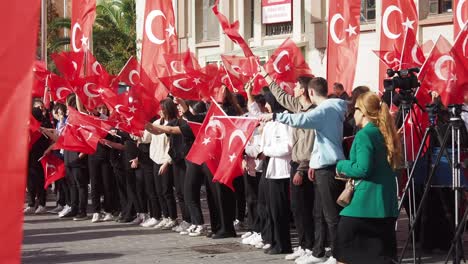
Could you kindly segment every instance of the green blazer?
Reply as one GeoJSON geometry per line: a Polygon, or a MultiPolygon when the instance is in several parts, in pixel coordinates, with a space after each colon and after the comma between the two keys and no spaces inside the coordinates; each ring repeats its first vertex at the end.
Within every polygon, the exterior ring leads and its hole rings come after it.
{"type": "Polygon", "coordinates": [[[378,128],[373,123],[369,123],[363,128],[356,135],[350,151],[350,160],[342,160],[337,163],[337,171],[343,174],[347,177],[355,179],[356,186],[351,203],[341,211],[340,215],[352,217],[373,218],[377,218],[398,217],[398,211],[396,175],[387,160],[387,153],[383,136],[378,128]]]}

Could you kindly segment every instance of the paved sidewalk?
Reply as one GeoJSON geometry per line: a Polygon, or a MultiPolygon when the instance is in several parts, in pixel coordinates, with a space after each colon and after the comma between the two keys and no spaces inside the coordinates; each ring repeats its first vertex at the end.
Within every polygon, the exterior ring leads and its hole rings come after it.
{"type": "MultiPolygon", "coordinates": [[[[271,256],[265,254],[261,251],[248,246],[244,246],[239,243],[240,238],[215,240],[204,237],[193,238],[179,235],[173,232],[150,229],[124,224],[119,224],[115,222],[97,223],[93,224],[90,220],[78,222],[70,220],[59,220],[56,215],[26,216],[24,224],[24,237],[22,253],[23,263],[110,263],[114,264],[121,263],[175,263],[179,264],[184,263],[211,264],[218,263],[293,263],[284,260],[284,255],[271,256]]],[[[423,258],[423,263],[442,263],[442,255],[423,258]]],[[[404,238],[399,233],[400,247],[404,238]]],[[[412,263],[410,260],[403,263],[412,263]]]]}

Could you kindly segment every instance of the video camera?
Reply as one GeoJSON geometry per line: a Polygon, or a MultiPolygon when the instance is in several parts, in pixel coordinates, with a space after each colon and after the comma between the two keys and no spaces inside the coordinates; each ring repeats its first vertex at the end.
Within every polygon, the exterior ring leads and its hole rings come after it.
{"type": "Polygon", "coordinates": [[[384,80],[384,85],[385,91],[395,91],[396,88],[399,88],[399,94],[406,94],[413,91],[415,89],[420,86],[420,84],[415,73],[419,73],[421,68],[417,68],[402,69],[398,71],[391,69],[387,69],[387,76],[390,78],[384,80]]]}

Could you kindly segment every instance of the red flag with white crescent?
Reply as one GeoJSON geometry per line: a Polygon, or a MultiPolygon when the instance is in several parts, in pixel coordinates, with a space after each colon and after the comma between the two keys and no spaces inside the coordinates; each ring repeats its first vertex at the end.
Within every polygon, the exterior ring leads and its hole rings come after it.
{"type": "Polygon", "coordinates": [[[450,54],[453,59],[452,68],[452,81],[449,82],[446,89],[442,90],[440,96],[444,105],[455,104],[463,104],[464,100],[464,94],[468,89],[468,24],[467,23],[463,29],[460,32],[451,50],[450,54]]]}
{"type": "Polygon", "coordinates": [[[169,54],[164,54],[164,57],[169,75],[174,75],[181,74],[196,70],[200,70],[201,68],[195,55],[188,49],[187,51],[181,53],[169,54]]]}
{"type": "Polygon", "coordinates": [[[41,160],[42,168],[43,166],[45,180],[44,189],[47,189],[48,186],[54,182],[62,178],[64,178],[65,174],[65,166],[63,160],[62,160],[50,152],[49,154],[42,158],[41,160]]]}
{"type": "Polygon", "coordinates": [[[33,70],[37,45],[37,36],[40,8],[40,1],[0,1],[0,9],[3,13],[0,17],[0,24],[2,35],[0,43],[0,125],[2,129],[0,133],[0,144],[2,148],[0,158],[3,162],[0,174],[0,200],[5,201],[2,210],[2,216],[0,220],[0,259],[2,263],[21,263],[21,246],[23,239],[22,229],[23,225],[23,217],[24,195],[27,167],[26,169],[27,160],[28,128],[25,124],[31,113],[31,93],[33,78],[33,70]]]}
{"type": "Polygon", "coordinates": [[[329,24],[328,35],[327,58],[327,79],[330,84],[337,82],[342,84],[347,93],[351,94],[353,87],[357,60],[360,30],[360,12],[361,0],[331,0],[329,7],[329,24]]]}
{"type": "Polygon", "coordinates": [[[425,58],[424,54],[416,39],[415,31],[409,28],[406,32],[404,43],[401,54],[400,65],[400,69],[405,69],[417,67],[421,67],[424,64],[425,58]]]}
{"type": "MultiPolygon", "coordinates": [[[[405,30],[410,29],[417,30],[418,26],[418,15],[416,6],[413,0],[382,0],[382,5],[380,43],[380,50],[387,51],[395,50],[399,52],[402,50],[405,36],[405,30]]],[[[384,63],[380,63],[379,70],[379,90],[383,92],[383,79],[387,78],[386,71],[388,68],[384,63]]]]}
{"type": "Polygon", "coordinates": [[[225,130],[225,135],[221,141],[221,155],[219,159],[220,161],[217,169],[213,176],[213,181],[222,183],[223,184],[234,190],[233,182],[236,177],[244,175],[241,165],[243,158],[243,153],[246,145],[259,122],[259,119],[237,117],[233,118],[226,117],[224,118],[218,118],[215,116],[213,120],[220,123],[225,130]]]}
{"type": "Polygon", "coordinates": [[[71,37],[70,35],[71,45],[71,52],[83,52],[88,50],[90,46],[89,42],[92,35],[92,29],[96,16],[96,0],[73,0],[72,3],[71,31],[71,37]]]}
{"type": "Polygon", "coordinates": [[[65,79],[58,76],[52,73],[48,81],[48,86],[49,86],[53,101],[65,104],[67,96],[72,93],[73,93],[73,89],[70,83],[65,79]]]}
{"type": "Polygon", "coordinates": [[[79,78],[82,68],[84,60],[84,52],[61,52],[59,53],[55,53],[51,55],[51,57],[60,73],[61,73],[63,77],[69,80],[74,80],[79,78]]]}
{"type": "Polygon", "coordinates": [[[454,39],[456,39],[459,33],[464,27],[465,25],[468,21],[468,5],[467,0],[453,0],[453,13],[454,35],[454,39]]]}
{"type": "Polygon", "coordinates": [[[174,53],[178,52],[178,40],[175,28],[175,17],[171,0],[160,0],[156,1],[146,1],[145,14],[144,18],[143,33],[141,63],[142,67],[150,77],[153,82],[156,82],[156,76],[160,77],[168,75],[166,64],[163,55],[169,53],[174,53]]]}
{"type": "Polygon", "coordinates": [[[201,127],[200,127],[199,131],[191,148],[186,157],[187,160],[199,165],[206,163],[211,172],[214,174],[217,170],[221,153],[221,142],[226,135],[226,131],[222,123],[218,120],[214,120],[212,116],[227,116],[221,108],[221,107],[214,102],[212,102],[201,127]]]}

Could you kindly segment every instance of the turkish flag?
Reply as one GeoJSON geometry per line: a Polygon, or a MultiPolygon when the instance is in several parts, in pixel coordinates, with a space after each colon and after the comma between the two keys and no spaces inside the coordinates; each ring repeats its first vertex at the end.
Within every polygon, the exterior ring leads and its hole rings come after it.
{"type": "Polygon", "coordinates": [[[376,50],[372,51],[378,56],[380,61],[385,64],[387,68],[392,68],[390,69],[398,70],[400,63],[401,54],[395,51],[374,51],[376,50]]]}
{"type": "Polygon", "coordinates": [[[246,145],[258,124],[260,120],[251,118],[244,118],[240,117],[232,118],[227,117],[221,118],[215,116],[213,120],[218,123],[224,128],[225,133],[221,141],[221,155],[218,168],[214,174],[213,179],[214,182],[220,182],[235,191],[233,185],[233,180],[237,177],[243,175],[243,171],[241,165],[244,150],[246,145]]]}
{"type": "Polygon", "coordinates": [[[157,1],[146,1],[143,32],[141,63],[142,67],[154,82],[156,82],[156,76],[166,76],[168,75],[166,66],[163,55],[167,53],[176,53],[178,50],[178,41],[175,29],[175,18],[171,0],[159,0],[157,1]]]}
{"type": "Polygon", "coordinates": [[[278,47],[267,62],[265,63],[264,67],[267,72],[277,83],[283,82],[296,83],[298,76],[306,76],[313,77],[313,75],[307,63],[306,63],[301,51],[296,45],[292,39],[288,38],[278,47]]]}
{"type": "Polygon", "coordinates": [[[32,132],[38,131],[41,126],[41,124],[31,113],[30,115],[29,122],[28,126],[29,124],[29,130],[32,132]]]}
{"type": "Polygon", "coordinates": [[[46,88],[46,80],[49,74],[51,74],[47,69],[45,63],[42,61],[35,61],[33,68],[33,76],[34,76],[32,88],[32,96],[37,98],[42,97],[44,96],[46,88]]]}
{"type": "Polygon", "coordinates": [[[2,148],[0,158],[3,162],[0,174],[0,199],[5,202],[2,207],[2,216],[0,220],[0,259],[2,263],[21,263],[21,245],[23,238],[22,230],[23,224],[23,212],[25,189],[28,137],[28,128],[25,124],[31,114],[31,92],[33,81],[33,68],[35,60],[40,6],[40,1],[0,1],[0,8],[2,14],[0,18],[0,24],[2,35],[2,39],[0,43],[0,81],[1,85],[0,96],[0,126],[2,127],[0,140],[2,148]]]}
{"type": "Polygon", "coordinates": [[[174,75],[174,76],[161,77],[160,79],[163,84],[170,89],[172,95],[185,99],[190,100],[200,100],[200,92],[202,88],[207,89],[209,85],[209,78],[200,71],[192,71],[192,72],[174,75]]]}
{"type": "Polygon", "coordinates": [[[58,102],[64,104],[66,103],[66,99],[69,94],[73,93],[73,90],[71,85],[67,80],[60,77],[54,74],[52,74],[48,81],[48,85],[50,89],[53,101],[58,102]]]}
{"type": "Polygon", "coordinates": [[[225,15],[219,12],[218,8],[219,0],[217,0],[212,8],[213,13],[216,15],[224,32],[232,41],[240,46],[243,51],[245,56],[247,57],[254,56],[254,55],[245,39],[240,35],[239,30],[239,21],[236,21],[231,24],[228,20],[225,15]]]}
{"type": "Polygon", "coordinates": [[[71,34],[70,39],[72,52],[76,52],[85,51],[89,49],[89,40],[92,36],[92,29],[96,16],[96,0],[72,0],[71,34]]]}
{"type": "Polygon", "coordinates": [[[141,82],[140,73],[141,66],[135,57],[131,56],[127,62],[113,81],[113,85],[117,82],[123,82],[130,86],[138,84],[141,82]]]}
{"type": "Polygon", "coordinates": [[[209,82],[208,87],[200,91],[200,95],[204,101],[209,101],[211,97],[217,102],[221,103],[224,99],[225,93],[225,88],[227,85],[223,83],[223,77],[224,79],[228,78],[227,74],[223,68],[219,68],[216,64],[209,64],[202,69],[203,73],[208,76],[209,82]]]}
{"type": "Polygon", "coordinates": [[[164,58],[166,62],[167,68],[169,75],[174,75],[181,74],[196,70],[200,70],[201,68],[195,55],[188,49],[187,51],[181,53],[171,54],[164,54],[164,58]]]}
{"type": "MultiPolygon", "coordinates": [[[[387,51],[395,50],[399,52],[401,51],[404,43],[405,34],[405,30],[410,29],[416,30],[418,27],[418,13],[414,1],[402,0],[383,0],[382,5],[380,42],[380,50],[387,51]]],[[[380,62],[379,71],[379,87],[380,91],[383,91],[383,81],[386,77],[386,70],[389,68],[384,64],[380,62]]]]}
{"type": "Polygon", "coordinates": [[[423,52],[417,41],[415,33],[413,29],[407,29],[404,44],[402,50],[400,62],[400,69],[405,69],[417,67],[421,67],[424,63],[425,57],[423,52]]]}
{"type": "Polygon", "coordinates": [[[64,178],[65,174],[65,166],[63,160],[62,160],[55,155],[51,153],[49,153],[49,154],[41,159],[41,163],[44,171],[45,180],[44,189],[47,189],[48,186],[54,182],[62,178],[64,178]]]}
{"type": "Polygon", "coordinates": [[[463,104],[464,93],[468,90],[468,47],[467,43],[468,39],[468,22],[462,31],[461,30],[451,50],[450,55],[453,59],[455,63],[450,63],[453,76],[449,82],[447,88],[441,91],[441,98],[444,105],[455,104],[463,104]]]}
{"type": "Polygon", "coordinates": [[[110,76],[106,70],[97,60],[90,51],[87,51],[87,64],[85,65],[87,70],[86,73],[87,76],[99,76],[102,83],[108,85],[110,82],[110,76]]]}
{"type": "Polygon", "coordinates": [[[434,48],[435,42],[434,44],[433,40],[429,40],[427,41],[422,45],[422,49],[425,56],[429,55],[432,50],[433,46],[434,48]]]}
{"type": "Polygon", "coordinates": [[[84,59],[84,52],[78,52],[76,53],[72,52],[62,52],[58,53],[51,54],[51,57],[59,71],[65,79],[72,80],[78,79],[80,76],[80,72],[81,72],[84,59]]]}
{"type": "Polygon", "coordinates": [[[221,153],[221,140],[225,137],[226,133],[225,129],[219,121],[213,119],[213,116],[227,116],[221,108],[221,107],[214,102],[212,102],[204,120],[204,121],[197,134],[194,142],[186,157],[186,159],[196,164],[200,165],[205,162],[212,173],[214,174],[217,170],[221,153]]]}
{"type": "Polygon", "coordinates": [[[202,124],[203,123],[200,123],[188,121],[188,125],[189,125],[194,135],[197,135],[199,132],[201,128],[202,124]]]}
{"type": "Polygon", "coordinates": [[[225,80],[230,88],[235,93],[242,93],[245,95],[244,87],[245,83],[249,82],[258,72],[258,64],[257,57],[243,57],[232,55],[221,55],[222,60],[224,68],[229,76],[225,80]]]}
{"type": "Polygon", "coordinates": [[[100,76],[87,76],[89,77],[81,78],[71,82],[73,87],[74,91],[81,101],[85,107],[89,110],[93,110],[99,105],[104,104],[103,96],[110,97],[115,95],[115,91],[101,84],[100,76]]]}
{"type": "Polygon", "coordinates": [[[327,79],[330,84],[337,82],[342,84],[347,93],[351,94],[354,82],[358,51],[360,31],[360,12],[361,0],[331,0],[329,6],[329,26],[328,33],[327,56],[327,79]]]}
{"type": "Polygon", "coordinates": [[[459,33],[464,27],[465,25],[468,21],[468,4],[466,0],[453,0],[453,14],[454,34],[454,38],[456,39],[459,33]]]}

